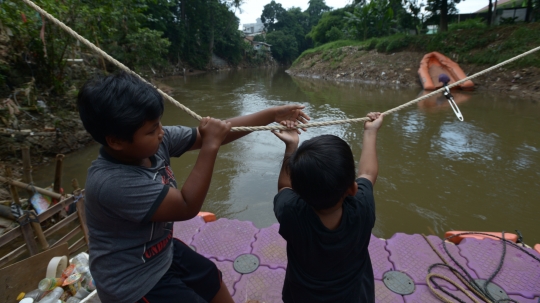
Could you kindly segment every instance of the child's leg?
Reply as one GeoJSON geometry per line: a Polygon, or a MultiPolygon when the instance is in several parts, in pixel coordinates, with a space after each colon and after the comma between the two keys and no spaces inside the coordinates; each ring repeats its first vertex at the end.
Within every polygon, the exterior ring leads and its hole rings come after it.
{"type": "Polygon", "coordinates": [[[214,303],[234,303],[226,285],[223,283],[221,273],[213,262],[194,251],[182,242],[175,239],[174,242],[174,250],[175,248],[173,263],[171,267],[176,266],[181,274],[181,279],[186,285],[194,290],[194,292],[209,302],[214,303]]]}
{"type": "Polygon", "coordinates": [[[223,281],[221,281],[221,285],[219,290],[218,292],[211,301],[210,303],[234,303],[230,294],[227,288],[227,287],[223,281]]]}
{"type": "Polygon", "coordinates": [[[178,302],[203,303],[207,302],[234,303],[225,284],[222,282],[221,273],[213,262],[201,255],[195,252],[185,244],[180,241],[173,239],[174,250],[172,263],[169,269],[151,291],[138,301],[138,303],[174,303],[178,302]]]}

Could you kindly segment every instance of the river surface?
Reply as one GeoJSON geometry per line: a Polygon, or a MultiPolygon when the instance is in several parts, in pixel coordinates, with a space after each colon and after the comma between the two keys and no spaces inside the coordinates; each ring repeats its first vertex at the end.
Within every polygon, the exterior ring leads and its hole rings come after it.
{"type": "MultiPolygon", "coordinates": [[[[373,232],[377,237],[389,238],[396,232],[435,234],[441,237],[449,230],[500,231],[513,232],[518,228],[529,245],[540,242],[540,104],[506,95],[473,92],[468,94],[454,93],[464,118],[464,123],[458,120],[444,99],[424,101],[385,117],[378,139],[379,176],[375,188],[376,213],[377,219],[373,232]]],[[[345,83],[292,77],[279,69],[254,69],[241,71],[210,73],[196,76],[164,79],[163,83],[173,88],[173,97],[201,116],[210,116],[223,119],[255,112],[273,106],[294,103],[303,104],[314,122],[361,117],[372,111],[385,111],[416,98],[420,90],[345,83]]],[[[266,227],[276,222],[272,206],[273,198],[277,191],[277,181],[285,144],[268,131],[253,133],[220,149],[210,189],[202,210],[215,213],[218,217],[252,221],[258,228],[266,227]]],[[[86,170],[99,151],[95,144],[65,157],[63,187],[70,189],[70,179],[77,178],[82,186],[86,178],[86,170]]],[[[359,123],[310,129],[301,136],[301,141],[323,134],[332,134],[342,137],[350,144],[357,162],[361,152],[363,126],[359,123]]],[[[166,125],[183,125],[196,127],[198,122],[176,107],[167,103],[162,122],[166,125]]],[[[180,158],[171,161],[179,185],[183,183],[195,162],[198,152],[188,152],[180,158]]],[[[35,182],[43,186],[51,182],[54,165],[39,168],[34,175],[35,182]]]]}

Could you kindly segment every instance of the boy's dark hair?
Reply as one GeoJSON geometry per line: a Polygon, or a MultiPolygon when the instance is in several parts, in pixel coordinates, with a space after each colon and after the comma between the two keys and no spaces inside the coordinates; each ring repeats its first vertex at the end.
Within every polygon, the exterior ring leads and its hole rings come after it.
{"type": "Polygon", "coordinates": [[[350,147],[345,141],[338,137],[331,135],[322,135],[305,141],[288,159],[288,168],[293,190],[297,192],[303,200],[313,207],[318,210],[327,209],[337,204],[355,179],[355,167],[354,158],[350,147]]]}
{"type": "Polygon", "coordinates": [[[164,110],[163,98],[155,88],[133,75],[124,72],[113,75],[96,78],[85,83],[79,92],[77,102],[80,117],[86,130],[91,134],[94,140],[107,147],[106,136],[112,136],[132,143],[134,133],[147,121],[154,120],[160,117],[164,110]]]}

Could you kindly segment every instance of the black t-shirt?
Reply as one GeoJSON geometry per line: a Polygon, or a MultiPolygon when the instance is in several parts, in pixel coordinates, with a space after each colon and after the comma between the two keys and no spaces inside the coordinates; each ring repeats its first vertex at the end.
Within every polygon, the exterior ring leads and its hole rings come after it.
{"type": "Polygon", "coordinates": [[[371,233],[375,220],[375,212],[373,192],[373,187],[370,181],[364,178],[356,179],[358,186],[358,193],[353,197],[347,197],[343,203],[343,212],[341,222],[338,228],[331,230],[325,227],[314,210],[291,189],[284,189],[274,197],[274,210],[276,217],[280,224],[279,232],[287,242],[287,251],[288,263],[282,296],[285,303],[293,302],[297,303],[302,302],[355,302],[370,303],[375,302],[374,279],[372,266],[368,250],[371,233]]]}

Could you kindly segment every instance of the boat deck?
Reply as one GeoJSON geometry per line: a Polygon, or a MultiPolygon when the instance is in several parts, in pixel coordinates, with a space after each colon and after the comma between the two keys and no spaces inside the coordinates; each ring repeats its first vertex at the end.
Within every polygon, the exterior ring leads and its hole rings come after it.
{"type": "MultiPolygon", "coordinates": [[[[266,303],[281,302],[281,292],[287,264],[286,242],[278,233],[279,225],[275,224],[269,227],[260,229],[247,221],[231,220],[222,218],[214,222],[205,223],[201,217],[196,217],[188,221],[176,222],[174,226],[174,237],[189,245],[199,253],[212,260],[223,273],[223,279],[235,302],[266,303]],[[238,257],[245,254],[254,255],[258,258],[251,259],[244,257],[237,260],[238,257]],[[252,273],[242,274],[235,270],[235,262],[238,270],[246,272],[255,269],[252,273]]],[[[418,234],[411,235],[398,233],[389,239],[382,240],[372,235],[369,248],[375,278],[376,302],[441,302],[430,291],[426,282],[427,269],[433,264],[442,262],[423,237],[418,234]],[[398,295],[385,286],[384,274],[389,271],[397,271],[405,273],[414,283],[403,288],[413,287],[414,291],[408,295],[398,295]]],[[[506,252],[502,268],[492,282],[500,288],[513,300],[524,303],[538,303],[540,299],[540,263],[516,248],[506,244],[506,252]]],[[[499,265],[503,247],[501,241],[489,240],[464,239],[459,245],[447,244],[448,251],[474,279],[488,279],[499,265]]],[[[465,302],[471,301],[454,286],[442,280],[436,280],[441,286],[465,302]]],[[[430,241],[443,257],[455,266],[443,249],[441,239],[435,236],[427,236],[430,241]]],[[[457,281],[456,277],[446,268],[437,267],[431,272],[438,273],[457,281]]],[[[526,250],[540,259],[540,254],[530,248],[526,250]]]]}

